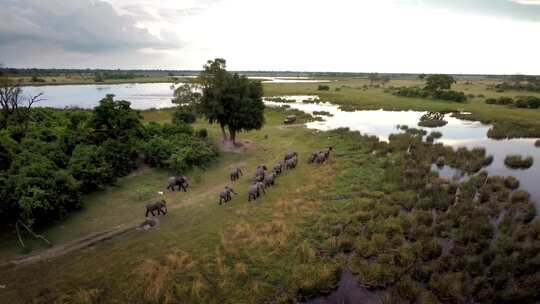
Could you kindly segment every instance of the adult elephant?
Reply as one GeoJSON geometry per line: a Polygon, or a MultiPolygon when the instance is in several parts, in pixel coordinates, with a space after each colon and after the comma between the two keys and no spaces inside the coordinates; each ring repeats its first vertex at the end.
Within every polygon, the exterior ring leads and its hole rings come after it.
{"type": "Polygon", "coordinates": [[[154,211],[157,211],[157,215],[163,214],[163,215],[167,214],[167,212],[166,201],[162,199],[154,203],[147,204],[146,206],[146,210],[145,217],[148,217],[149,213],[153,216],[155,216],[154,211]]]}
{"type": "Polygon", "coordinates": [[[297,158],[298,157],[298,153],[293,151],[289,152],[287,152],[284,157],[284,161],[286,162],[290,159],[294,158],[295,157],[297,158]]]}
{"type": "Polygon", "coordinates": [[[171,189],[170,190],[174,191],[177,186],[179,191],[182,190],[187,193],[187,189],[189,186],[189,182],[186,176],[173,176],[175,177],[170,177],[168,180],[168,184],[167,189],[171,189]]]}

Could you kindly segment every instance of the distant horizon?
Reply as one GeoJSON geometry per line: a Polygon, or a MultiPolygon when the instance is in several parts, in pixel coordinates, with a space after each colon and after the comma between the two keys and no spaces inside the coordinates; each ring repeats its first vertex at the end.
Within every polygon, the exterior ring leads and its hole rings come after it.
{"type": "MultiPolygon", "coordinates": [[[[432,73],[420,72],[376,72],[354,71],[324,71],[280,70],[228,70],[235,73],[268,73],[309,74],[350,74],[367,75],[371,74],[392,75],[426,75],[441,74],[459,76],[512,76],[516,75],[527,76],[535,76],[539,78],[540,74],[522,74],[518,73],[514,74],[493,74],[471,73],[440,73],[436,72],[432,73]]],[[[87,71],[109,71],[132,72],[175,72],[200,73],[203,69],[164,69],[142,68],[119,69],[113,68],[40,68],[10,67],[4,66],[0,70],[23,70],[28,71],[32,70],[45,71],[78,71],[82,72],[87,71]]],[[[181,75],[172,75],[175,76],[183,76],[181,75]]]]}

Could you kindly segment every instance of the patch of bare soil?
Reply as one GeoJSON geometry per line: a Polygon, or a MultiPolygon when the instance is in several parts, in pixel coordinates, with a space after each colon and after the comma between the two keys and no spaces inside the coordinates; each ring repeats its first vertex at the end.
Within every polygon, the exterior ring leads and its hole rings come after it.
{"type": "Polygon", "coordinates": [[[221,140],[217,143],[219,148],[219,149],[224,152],[243,153],[254,151],[258,149],[258,145],[253,142],[249,140],[237,140],[234,144],[230,141],[225,141],[221,140]]]}
{"type": "Polygon", "coordinates": [[[298,127],[302,127],[305,125],[302,123],[300,124],[291,124],[281,125],[277,126],[277,129],[282,130],[286,130],[292,128],[298,127]]]}

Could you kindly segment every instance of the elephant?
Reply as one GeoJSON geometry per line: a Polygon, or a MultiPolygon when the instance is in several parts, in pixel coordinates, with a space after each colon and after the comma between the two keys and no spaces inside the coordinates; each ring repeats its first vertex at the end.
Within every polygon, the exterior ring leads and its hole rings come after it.
{"type": "Polygon", "coordinates": [[[285,162],[286,168],[287,169],[292,169],[296,168],[297,162],[298,161],[297,157],[294,157],[289,159],[285,162]]]}
{"type": "Polygon", "coordinates": [[[309,162],[310,164],[316,161],[316,160],[318,156],[322,151],[316,151],[314,152],[313,152],[310,156],[308,160],[308,164],[309,162]]]}
{"type": "Polygon", "coordinates": [[[158,201],[154,203],[150,203],[146,205],[146,210],[145,217],[148,217],[148,214],[151,213],[153,217],[154,215],[155,217],[154,211],[157,211],[157,215],[160,215],[162,212],[164,215],[168,213],[167,212],[166,201],[162,199],[163,200],[158,201]]]}
{"type": "Polygon", "coordinates": [[[220,205],[229,201],[232,199],[231,194],[231,193],[236,195],[237,193],[231,187],[227,186],[226,186],[224,190],[219,194],[219,205],[220,205]]]}
{"type": "Polygon", "coordinates": [[[260,165],[258,166],[257,166],[256,170],[256,174],[255,174],[256,176],[260,175],[264,176],[267,170],[267,167],[264,165],[260,165]]]}
{"type": "Polygon", "coordinates": [[[265,193],[264,184],[261,182],[255,182],[250,188],[248,194],[248,201],[251,201],[251,199],[256,200],[261,194],[261,189],[263,193],[265,193]]]}
{"type": "Polygon", "coordinates": [[[284,163],[281,161],[277,163],[273,168],[273,173],[277,176],[281,174],[283,170],[284,167],[284,163]]]}
{"type": "Polygon", "coordinates": [[[320,152],[316,157],[315,159],[315,163],[320,164],[324,163],[327,159],[326,154],[324,152],[320,152]]]}
{"type": "Polygon", "coordinates": [[[333,150],[333,147],[329,146],[328,148],[322,151],[325,155],[327,160],[328,159],[329,159],[331,151],[333,150]]]}
{"type": "Polygon", "coordinates": [[[231,181],[235,181],[239,179],[243,174],[243,173],[240,168],[236,167],[238,168],[233,169],[230,173],[230,179],[231,181]]]}
{"type": "Polygon", "coordinates": [[[177,176],[173,177],[170,177],[168,180],[168,184],[167,189],[172,189],[170,190],[175,191],[175,187],[178,186],[178,191],[182,190],[185,192],[187,192],[187,188],[189,187],[189,182],[186,176],[177,176]]]}
{"type": "Polygon", "coordinates": [[[331,150],[332,152],[332,147],[328,147],[328,148],[322,151],[319,151],[317,155],[315,156],[314,161],[315,162],[319,164],[321,164],[325,162],[329,159],[330,155],[331,150]]]}
{"type": "Polygon", "coordinates": [[[267,175],[264,179],[264,187],[267,188],[274,185],[275,183],[275,177],[276,177],[275,173],[270,173],[272,174],[267,174],[267,175]]]}
{"type": "Polygon", "coordinates": [[[284,157],[284,160],[285,162],[294,157],[298,157],[298,156],[297,152],[287,152],[284,157]]]}
{"type": "Polygon", "coordinates": [[[267,168],[265,165],[259,165],[258,167],[257,165],[254,181],[257,182],[261,182],[263,181],[266,174],[267,168]]]}

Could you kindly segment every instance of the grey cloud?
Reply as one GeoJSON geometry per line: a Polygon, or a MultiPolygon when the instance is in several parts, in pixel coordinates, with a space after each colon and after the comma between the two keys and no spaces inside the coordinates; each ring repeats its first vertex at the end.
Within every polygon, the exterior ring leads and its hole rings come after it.
{"type": "Polygon", "coordinates": [[[136,18],[132,16],[120,15],[116,12],[110,3],[96,0],[0,0],[2,8],[0,12],[0,45],[6,45],[15,44],[26,41],[51,45],[56,45],[67,51],[85,53],[95,53],[130,49],[153,48],[177,48],[181,45],[178,39],[162,40],[150,34],[147,30],[136,27],[136,18]]]}

